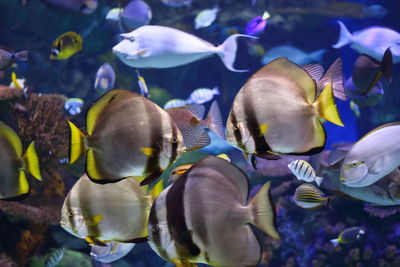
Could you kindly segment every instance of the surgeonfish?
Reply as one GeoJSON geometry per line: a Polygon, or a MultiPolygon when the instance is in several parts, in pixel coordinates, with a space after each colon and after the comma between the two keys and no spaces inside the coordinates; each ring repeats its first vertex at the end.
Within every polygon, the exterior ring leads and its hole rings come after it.
{"type": "Polygon", "coordinates": [[[262,58],[261,61],[263,65],[267,64],[276,59],[280,57],[284,57],[298,65],[303,65],[308,64],[313,62],[320,63],[322,62],[323,56],[327,51],[326,49],[320,49],[310,52],[306,52],[296,47],[289,45],[283,45],[279,46],[276,46],[268,50],[262,58]]]}
{"type": "Polygon", "coordinates": [[[268,12],[264,12],[262,16],[258,16],[254,18],[246,25],[245,29],[245,33],[252,36],[260,33],[263,32],[267,24],[267,20],[270,18],[270,14],[268,12]]]}
{"type": "Polygon", "coordinates": [[[167,109],[180,107],[185,106],[188,104],[186,100],[182,99],[172,99],[168,101],[167,101],[164,106],[163,108],[167,110],[167,109]]]}
{"type": "Polygon", "coordinates": [[[210,101],[214,98],[215,95],[220,95],[220,91],[219,91],[218,87],[215,87],[211,89],[205,88],[199,88],[193,91],[187,101],[186,100],[187,104],[202,104],[206,103],[210,101]]]}
{"type": "Polygon", "coordinates": [[[337,49],[342,47],[346,45],[349,45],[360,54],[366,54],[374,58],[379,61],[383,58],[384,54],[389,47],[391,51],[393,56],[393,63],[397,63],[400,62],[400,34],[392,29],[383,27],[377,26],[370,27],[353,33],[353,35],[349,32],[344,24],[340,21],[338,21],[340,28],[340,34],[338,42],[332,47],[337,49]]]}
{"type": "Polygon", "coordinates": [[[296,205],[302,208],[307,209],[314,209],[329,205],[329,197],[324,196],[324,193],[312,184],[303,184],[298,187],[297,188],[294,194],[293,199],[296,205]]]}
{"type": "Polygon", "coordinates": [[[84,102],[82,99],[78,98],[70,98],[65,101],[64,108],[70,115],[76,115],[80,113],[81,113],[84,103],[84,102]]]}
{"type": "Polygon", "coordinates": [[[42,0],[42,2],[43,2],[56,10],[69,14],[78,14],[87,15],[92,13],[96,10],[97,6],[98,5],[97,0],[42,0]]]}
{"type": "Polygon", "coordinates": [[[248,201],[248,179],[243,171],[228,161],[218,157],[209,156],[195,163],[159,195],[154,201],[150,212],[148,229],[149,235],[149,243],[152,248],[159,256],[180,266],[194,266],[193,263],[204,263],[214,266],[228,266],[232,267],[257,266],[261,256],[261,247],[249,224],[252,224],[275,239],[279,239],[279,235],[274,225],[275,217],[274,207],[270,195],[270,181],[263,186],[252,200],[248,201]]]}
{"type": "Polygon", "coordinates": [[[46,260],[45,261],[44,267],[54,267],[61,261],[64,256],[65,249],[64,247],[60,247],[62,248],[53,249],[51,253],[48,255],[46,260]]]}
{"type": "Polygon", "coordinates": [[[124,38],[120,43],[113,47],[113,51],[120,59],[124,63],[129,66],[136,68],[169,68],[187,64],[215,54],[219,55],[221,59],[227,68],[232,71],[241,71],[234,68],[233,65],[235,60],[237,47],[237,37],[246,37],[255,38],[250,36],[239,34],[233,35],[227,38],[224,43],[217,47],[191,34],[169,27],[153,25],[146,25],[128,33],[120,34],[124,38]]]}
{"type": "Polygon", "coordinates": [[[333,161],[343,160],[341,167],[340,178],[341,182],[347,186],[354,187],[364,187],[374,183],[397,168],[400,164],[400,124],[396,122],[394,123],[385,124],[373,130],[365,135],[356,143],[352,146],[347,153],[341,153],[337,151],[338,155],[331,157],[338,159],[333,161]]]}
{"type": "Polygon", "coordinates": [[[283,58],[279,58],[266,65],[250,77],[237,94],[231,108],[226,127],[226,140],[244,152],[268,159],[279,159],[278,154],[314,154],[322,151],[326,141],[325,132],[319,119],[323,118],[339,126],[344,126],[336,109],[330,82],[316,99],[317,89],[316,84],[306,71],[293,63],[283,58]]]}
{"type": "Polygon", "coordinates": [[[288,167],[296,177],[298,180],[302,180],[309,183],[312,182],[316,182],[319,187],[322,181],[323,181],[323,177],[316,176],[316,173],[314,169],[307,161],[303,160],[295,160],[288,164],[288,167]]]}
{"type": "Polygon", "coordinates": [[[34,142],[30,143],[24,154],[21,140],[14,130],[2,122],[0,122],[0,164],[1,168],[0,177],[0,199],[10,198],[26,194],[28,193],[30,187],[25,173],[30,173],[35,178],[41,182],[41,176],[39,164],[39,159],[35,151],[34,142]]]}
{"type": "Polygon", "coordinates": [[[80,35],[74,32],[67,32],[56,38],[52,45],[50,57],[49,58],[53,60],[61,60],[68,59],[68,58],[82,50],[83,39],[80,35]]]}
{"type": "Polygon", "coordinates": [[[136,243],[125,243],[113,241],[112,241],[105,246],[95,245],[91,245],[91,250],[90,255],[94,260],[105,263],[110,263],[118,260],[122,258],[128,254],[134,247],[136,243]]]}
{"type": "Polygon", "coordinates": [[[339,244],[349,244],[361,239],[361,236],[365,234],[365,230],[363,228],[359,227],[350,227],[352,228],[348,228],[342,231],[337,239],[333,239],[329,241],[333,244],[334,248],[335,247],[339,244]]]}
{"type": "Polygon", "coordinates": [[[0,70],[2,70],[6,69],[14,64],[17,60],[26,61],[28,60],[27,55],[28,57],[28,51],[26,50],[18,52],[15,53],[14,51],[9,48],[2,46],[0,46],[0,70]]]}
{"type": "Polygon", "coordinates": [[[101,95],[110,90],[113,89],[115,82],[115,73],[112,67],[109,63],[103,63],[105,64],[101,65],[97,71],[95,80],[94,87],[99,95],[101,95]]]}
{"type": "Polygon", "coordinates": [[[217,12],[218,14],[219,8],[217,7],[212,8],[214,9],[207,9],[203,10],[196,15],[194,23],[195,27],[195,29],[199,29],[208,27],[209,26],[214,22],[217,17],[217,12]]]}
{"type": "Polygon", "coordinates": [[[74,163],[83,153],[87,152],[86,159],[86,172],[92,180],[106,182],[118,180],[129,176],[142,177],[141,185],[150,183],[161,175],[162,171],[173,163],[185,149],[183,145],[183,136],[168,113],[151,101],[135,93],[125,90],[115,89],[106,93],[89,108],[86,117],[87,136],[83,134],[73,123],[69,122],[71,131],[70,164],[74,163]]]}
{"type": "Polygon", "coordinates": [[[196,104],[180,107],[168,109],[165,111],[170,115],[172,119],[179,129],[183,137],[184,142],[184,146],[188,149],[196,149],[204,147],[210,144],[210,140],[205,128],[208,128],[221,138],[224,138],[224,129],[222,123],[223,123],[218,105],[216,101],[214,101],[210,108],[208,115],[204,120],[203,118],[205,109],[203,105],[196,104]]]}
{"type": "Polygon", "coordinates": [[[172,7],[176,7],[189,6],[192,2],[194,0],[161,0],[161,2],[165,5],[172,7]]]}
{"type": "Polygon", "coordinates": [[[145,194],[142,189],[134,179],[124,179],[113,183],[103,184],[92,182],[86,174],[75,183],[65,199],[62,207],[60,223],[63,229],[75,236],[86,240],[89,244],[106,245],[111,241],[132,243],[136,242],[145,241],[147,237],[147,226],[150,204],[150,200],[145,194]]]}

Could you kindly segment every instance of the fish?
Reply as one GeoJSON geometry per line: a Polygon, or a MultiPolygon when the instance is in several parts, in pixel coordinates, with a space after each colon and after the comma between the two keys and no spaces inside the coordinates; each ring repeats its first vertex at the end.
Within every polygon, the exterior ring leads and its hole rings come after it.
{"type": "Polygon", "coordinates": [[[112,48],[113,51],[123,63],[131,67],[138,68],[168,68],[175,67],[187,64],[215,54],[219,55],[224,64],[229,70],[239,72],[244,71],[235,69],[233,66],[235,60],[237,47],[237,38],[242,37],[255,38],[250,36],[240,34],[232,35],[226,39],[224,43],[217,47],[191,34],[169,27],[153,25],[145,25],[129,33],[120,34],[124,39],[112,48]]]}
{"type": "Polygon", "coordinates": [[[95,245],[91,246],[91,250],[90,255],[94,260],[105,263],[109,263],[114,262],[122,258],[128,254],[134,247],[136,243],[125,243],[112,241],[105,246],[103,246],[95,245]]]}
{"type": "Polygon", "coordinates": [[[190,264],[201,262],[214,266],[228,266],[232,267],[257,266],[261,256],[261,247],[249,224],[253,225],[267,234],[276,239],[280,238],[275,226],[275,211],[270,195],[271,182],[265,183],[251,201],[247,201],[249,188],[248,179],[244,172],[228,161],[219,157],[207,156],[194,164],[159,195],[154,201],[150,211],[148,229],[150,246],[159,256],[180,266],[195,266],[190,264]]]}
{"type": "Polygon", "coordinates": [[[207,117],[203,119],[205,109],[203,105],[197,104],[189,105],[181,107],[166,109],[167,112],[179,129],[182,134],[184,142],[184,146],[189,150],[198,149],[206,146],[210,144],[210,139],[205,129],[208,128],[221,138],[225,138],[223,124],[221,114],[217,103],[215,100],[211,106],[207,117]]]}
{"type": "Polygon", "coordinates": [[[65,198],[62,208],[60,224],[63,229],[69,233],[79,238],[84,239],[90,244],[103,246],[113,241],[120,242],[133,243],[143,241],[148,237],[147,228],[148,216],[151,202],[137,182],[133,179],[126,179],[107,184],[101,184],[91,181],[88,176],[85,174],[79,178],[65,198]]]}
{"type": "Polygon", "coordinates": [[[199,29],[208,27],[209,26],[216,20],[219,9],[218,7],[214,7],[213,9],[207,9],[203,10],[196,15],[194,23],[195,27],[195,29],[199,29]]]}
{"type": "Polygon", "coordinates": [[[190,96],[188,100],[185,102],[188,104],[202,104],[206,103],[210,101],[214,98],[215,95],[220,95],[220,92],[217,86],[211,89],[207,88],[199,88],[193,91],[190,96]]]}
{"type": "Polygon", "coordinates": [[[70,115],[76,115],[80,113],[81,113],[84,103],[84,102],[82,99],[78,98],[70,98],[65,101],[64,108],[70,115]]]}
{"type": "Polygon", "coordinates": [[[332,157],[330,154],[330,163],[343,161],[341,166],[340,177],[340,181],[345,185],[351,187],[364,187],[374,183],[397,168],[400,164],[400,137],[399,133],[400,129],[400,125],[397,121],[393,123],[385,124],[371,131],[362,137],[358,142],[351,146],[347,152],[338,150],[334,151],[332,157]]]}
{"type": "Polygon", "coordinates": [[[378,26],[373,26],[353,33],[353,36],[341,21],[337,21],[340,27],[340,34],[339,39],[336,44],[331,47],[338,49],[344,46],[349,45],[360,54],[366,54],[374,58],[379,61],[381,61],[387,49],[390,48],[391,52],[393,56],[393,63],[397,63],[400,62],[400,33],[393,30],[389,28],[378,26]]]}
{"type": "Polygon", "coordinates": [[[325,132],[319,119],[322,118],[343,127],[332,93],[332,87],[330,82],[316,99],[317,88],[316,83],[309,74],[300,67],[284,58],[278,58],[263,67],[250,77],[235,96],[226,124],[226,140],[232,145],[248,154],[252,154],[267,159],[280,159],[279,154],[287,154],[302,155],[315,154],[323,150],[326,140],[325,132]]]}
{"type": "Polygon", "coordinates": [[[28,55],[29,51],[25,50],[19,52],[15,52],[9,48],[2,46],[0,46],[0,70],[4,70],[10,67],[19,60],[22,61],[27,61],[28,59],[28,55]]]}
{"type": "Polygon", "coordinates": [[[26,87],[26,80],[23,78],[17,78],[16,73],[14,72],[12,72],[11,77],[11,82],[9,86],[10,88],[25,89],[26,87]]]}
{"type": "Polygon", "coordinates": [[[130,91],[119,89],[115,89],[106,93],[89,108],[86,117],[87,136],[83,134],[73,123],[69,122],[71,133],[69,160],[70,164],[74,163],[86,151],[86,172],[92,180],[104,183],[115,181],[129,176],[142,177],[141,186],[150,183],[159,177],[165,168],[173,164],[178,157],[185,151],[182,134],[168,113],[146,98],[130,91]]]}
{"type": "Polygon", "coordinates": [[[74,32],[67,32],[56,38],[52,45],[50,57],[49,58],[53,60],[62,60],[67,59],[82,50],[83,39],[80,35],[74,32]]]}
{"type": "Polygon", "coordinates": [[[270,17],[270,15],[269,13],[265,11],[262,16],[258,16],[254,18],[247,24],[245,28],[245,32],[246,34],[251,36],[256,35],[262,32],[263,32],[266,27],[267,23],[267,21],[270,17]]]}
{"type": "Polygon", "coordinates": [[[122,13],[123,9],[124,8],[119,7],[117,8],[113,8],[108,11],[105,18],[107,20],[116,21],[114,22],[119,22],[120,20],[120,14],[122,13]]]}
{"type": "Polygon", "coordinates": [[[372,5],[366,6],[364,8],[364,13],[368,15],[368,16],[377,17],[383,17],[387,15],[387,9],[385,8],[381,5],[375,4],[376,5],[372,5]]]}
{"type": "Polygon", "coordinates": [[[307,161],[303,160],[295,160],[288,164],[288,167],[298,180],[302,180],[309,183],[312,182],[316,182],[319,187],[323,180],[323,177],[316,176],[316,173],[314,169],[307,161]]]}
{"type": "Polygon", "coordinates": [[[366,233],[364,229],[360,227],[350,227],[352,228],[348,228],[342,231],[337,239],[333,239],[329,241],[333,244],[334,248],[335,247],[339,244],[348,244],[356,242],[356,241],[361,239],[361,236],[365,234],[366,233]]]}
{"type": "Polygon", "coordinates": [[[162,3],[167,6],[174,7],[190,6],[193,0],[161,0],[162,3]]]}
{"type": "Polygon", "coordinates": [[[42,181],[39,163],[39,159],[35,150],[35,143],[31,142],[23,155],[23,150],[22,141],[15,131],[4,123],[0,121],[0,165],[2,166],[2,170],[0,173],[0,199],[4,199],[11,198],[27,194],[30,187],[26,176],[26,172],[30,174],[39,181],[42,181]]]}
{"type": "Polygon", "coordinates": [[[169,181],[173,183],[174,182],[191,168],[194,164],[195,163],[186,163],[181,165],[180,165],[174,168],[171,172],[169,176],[169,181]]]}
{"type": "Polygon", "coordinates": [[[64,247],[60,247],[62,248],[55,249],[48,255],[44,265],[46,267],[54,267],[61,261],[64,256],[65,249],[64,247]]]}
{"type": "Polygon", "coordinates": [[[367,106],[375,105],[381,100],[384,93],[383,86],[380,81],[383,76],[389,83],[392,79],[392,55],[389,47],[385,53],[381,62],[365,54],[360,55],[355,62],[353,68],[351,77],[348,78],[345,83],[345,91],[347,96],[357,104],[367,106]]]}
{"type": "Polygon", "coordinates": [[[151,8],[145,1],[141,0],[132,0],[125,6],[120,14],[120,19],[123,25],[125,25],[130,28],[138,28],[145,25],[149,24],[152,18],[152,12],[151,8]]]}
{"type": "Polygon", "coordinates": [[[185,106],[189,103],[185,102],[187,101],[183,99],[172,99],[168,101],[167,101],[163,107],[165,109],[175,108],[185,106]]]}
{"type": "Polygon", "coordinates": [[[77,14],[88,15],[94,12],[97,8],[98,4],[97,0],[43,0],[41,1],[56,10],[62,12],[69,14],[77,14]]]}
{"type": "Polygon", "coordinates": [[[268,50],[261,60],[262,64],[264,65],[269,63],[277,58],[281,57],[285,57],[289,60],[299,65],[304,65],[313,62],[321,63],[323,59],[323,55],[328,51],[325,49],[320,49],[310,52],[306,52],[296,47],[289,45],[282,45],[280,46],[276,46],[268,50]]]}
{"type": "Polygon", "coordinates": [[[115,73],[112,67],[109,63],[103,63],[105,64],[101,65],[97,71],[94,86],[94,87],[100,96],[101,95],[110,90],[114,88],[115,80],[115,73]]]}
{"type": "Polygon", "coordinates": [[[146,83],[145,79],[140,75],[139,70],[136,70],[138,81],[138,85],[140,89],[141,95],[145,97],[147,97],[149,93],[149,90],[146,83]]]}
{"type": "Polygon", "coordinates": [[[200,151],[203,151],[211,155],[216,155],[220,154],[225,153],[234,149],[235,148],[226,141],[226,140],[221,138],[211,131],[206,130],[210,139],[210,144],[200,149],[200,151]]]}
{"type": "Polygon", "coordinates": [[[307,209],[314,209],[319,208],[323,206],[329,206],[330,198],[325,196],[323,192],[313,185],[311,184],[303,184],[298,187],[297,188],[294,194],[293,199],[296,205],[302,208],[307,209]]]}
{"type": "Polygon", "coordinates": [[[349,104],[350,108],[355,116],[358,118],[361,116],[361,111],[359,105],[357,105],[354,101],[350,101],[349,104]]]}

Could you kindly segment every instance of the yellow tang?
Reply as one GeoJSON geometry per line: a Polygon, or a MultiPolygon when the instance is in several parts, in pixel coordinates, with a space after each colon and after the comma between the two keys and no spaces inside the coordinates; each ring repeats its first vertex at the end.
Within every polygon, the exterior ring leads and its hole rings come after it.
{"type": "Polygon", "coordinates": [[[53,60],[63,60],[68,58],[80,51],[82,50],[83,39],[80,35],[74,32],[66,32],[60,36],[54,41],[52,45],[50,57],[49,58],[53,60]]]}

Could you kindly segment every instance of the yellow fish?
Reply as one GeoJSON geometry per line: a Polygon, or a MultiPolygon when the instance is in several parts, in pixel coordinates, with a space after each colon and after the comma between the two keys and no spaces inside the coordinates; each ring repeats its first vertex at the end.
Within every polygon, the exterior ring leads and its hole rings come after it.
{"type": "Polygon", "coordinates": [[[50,56],[49,58],[53,60],[62,60],[66,59],[70,57],[76,53],[82,50],[83,39],[80,35],[74,32],[66,32],[60,36],[53,42],[50,56]]]}

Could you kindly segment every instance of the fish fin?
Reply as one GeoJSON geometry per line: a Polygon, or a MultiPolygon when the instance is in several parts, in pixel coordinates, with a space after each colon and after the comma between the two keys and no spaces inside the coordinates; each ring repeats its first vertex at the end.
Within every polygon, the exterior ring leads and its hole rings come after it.
{"type": "Polygon", "coordinates": [[[244,157],[247,162],[249,159],[249,153],[242,151],[244,157]]]}
{"type": "Polygon", "coordinates": [[[398,183],[392,182],[391,182],[388,187],[389,192],[390,196],[393,200],[399,200],[400,198],[400,185],[398,183]]]}
{"type": "Polygon", "coordinates": [[[199,125],[200,121],[197,117],[193,116],[189,121],[189,125],[193,127],[194,126],[195,126],[199,125]]]}
{"type": "Polygon", "coordinates": [[[211,89],[214,95],[220,95],[220,92],[218,86],[215,87],[211,89]]]}
{"type": "Polygon", "coordinates": [[[381,63],[382,69],[382,73],[385,77],[390,83],[392,80],[392,69],[393,61],[392,54],[389,47],[385,52],[382,59],[381,63]]]}
{"type": "Polygon", "coordinates": [[[223,153],[219,154],[218,153],[217,157],[221,158],[229,162],[231,162],[231,160],[227,154],[223,153]]]}
{"type": "Polygon", "coordinates": [[[125,57],[127,58],[125,59],[132,60],[136,60],[137,58],[137,56],[143,57],[147,57],[150,56],[150,49],[146,48],[142,48],[144,49],[141,49],[137,51],[136,51],[135,55],[125,57]]]}
{"type": "Polygon", "coordinates": [[[357,141],[358,144],[361,140],[363,140],[364,139],[371,134],[377,131],[386,127],[397,125],[400,125],[400,121],[396,121],[398,122],[387,123],[376,128],[365,134],[362,138],[357,141]]]}
{"type": "Polygon", "coordinates": [[[149,192],[152,203],[153,202],[163,190],[164,188],[163,183],[163,179],[160,179],[149,192]]]}
{"type": "Polygon", "coordinates": [[[332,84],[328,83],[323,90],[319,96],[315,103],[316,103],[319,115],[324,119],[325,119],[339,126],[344,126],[337,109],[335,103],[332,92],[332,84]]]}
{"type": "Polygon", "coordinates": [[[15,72],[12,72],[11,77],[12,82],[16,88],[21,89],[23,88],[19,82],[18,83],[17,77],[15,72]]]}
{"type": "Polygon", "coordinates": [[[389,196],[385,190],[381,187],[377,185],[372,185],[371,188],[375,193],[382,197],[389,197],[389,196]]]}
{"type": "Polygon", "coordinates": [[[69,159],[69,163],[71,164],[78,160],[81,155],[87,151],[87,149],[85,145],[85,135],[70,121],[68,121],[68,122],[70,129],[70,140],[69,159]]]}
{"type": "Polygon", "coordinates": [[[103,218],[103,214],[99,214],[94,216],[93,215],[92,222],[94,225],[98,225],[101,221],[103,218]]]}
{"type": "Polygon", "coordinates": [[[19,137],[15,131],[10,127],[4,123],[0,121],[0,136],[2,136],[9,141],[12,145],[18,157],[21,157],[23,152],[21,139],[19,137]]]}
{"type": "Polygon", "coordinates": [[[337,49],[349,44],[352,42],[353,37],[346,27],[341,21],[337,21],[340,27],[340,34],[338,42],[334,45],[332,47],[337,49]]]}
{"type": "Polygon", "coordinates": [[[325,49],[319,49],[317,50],[316,50],[310,53],[309,56],[313,61],[317,62],[321,62],[322,60],[323,55],[328,51],[325,49]]]}
{"type": "Polygon", "coordinates": [[[374,174],[378,174],[382,171],[383,159],[382,157],[379,157],[375,162],[371,168],[368,168],[368,172],[374,174]]]}
{"type": "Polygon", "coordinates": [[[311,77],[313,79],[316,81],[319,81],[323,75],[325,70],[324,69],[322,65],[318,64],[307,64],[300,67],[307,72],[311,77]]]}
{"type": "Polygon", "coordinates": [[[188,145],[188,150],[193,150],[201,148],[207,146],[211,143],[211,139],[210,138],[205,130],[202,130],[197,136],[197,138],[194,143],[191,143],[191,141],[188,145]]]}
{"type": "Polygon", "coordinates": [[[88,243],[93,246],[95,245],[99,246],[103,246],[104,247],[108,245],[100,240],[99,240],[88,236],[83,239],[88,243]]]}
{"type": "Polygon", "coordinates": [[[29,185],[28,181],[26,177],[25,171],[21,169],[19,172],[19,189],[18,194],[20,195],[27,194],[29,191],[30,186],[29,185]]]}
{"type": "Polygon", "coordinates": [[[38,180],[42,181],[40,170],[39,159],[36,152],[34,145],[34,142],[31,142],[31,143],[28,147],[23,157],[24,164],[24,168],[34,177],[38,180]]]}
{"type": "Polygon", "coordinates": [[[347,98],[343,84],[342,60],[341,58],[337,58],[331,65],[328,69],[324,76],[320,79],[319,83],[321,84],[321,87],[325,87],[328,83],[332,83],[332,85],[333,95],[337,98],[342,100],[346,102],[347,98]]]}
{"type": "Polygon", "coordinates": [[[141,152],[148,157],[154,157],[152,156],[158,152],[158,149],[149,147],[144,147],[140,148],[141,152]]]}
{"type": "Polygon", "coordinates": [[[316,176],[315,179],[315,181],[318,187],[320,187],[321,184],[324,178],[322,177],[316,176]]]}
{"type": "Polygon", "coordinates": [[[330,242],[334,245],[332,246],[337,247],[339,243],[339,239],[331,239],[330,242]]]}
{"type": "Polygon", "coordinates": [[[205,108],[204,105],[198,104],[192,104],[190,105],[189,105],[178,107],[166,109],[167,112],[171,110],[171,111],[176,110],[183,110],[191,112],[194,116],[201,120],[203,117],[205,112],[205,108]]]}
{"type": "Polygon", "coordinates": [[[28,53],[30,53],[26,50],[22,51],[21,51],[14,54],[16,59],[23,61],[27,61],[28,59],[28,53]]]}
{"type": "Polygon", "coordinates": [[[147,237],[138,237],[140,238],[136,238],[128,240],[119,240],[116,242],[127,243],[136,243],[134,244],[148,242],[149,240],[149,238],[147,237]]]}
{"type": "Polygon", "coordinates": [[[275,239],[280,239],[279,234],[276,229],[275,223],[276,219],[276,214],[275,209],[273,205],[270,190],[271,182],[268,182],[262,186],[262,187],[257,193],[254,198],[250,201],[249,206],[251,210],[251,216],[250,223],[252,224],[275,239]]]}
{"type": "Polygon", "coordinates": [[[237,46],[237,38],[241,37],[245,37],[249,38],[258,39],[258,37],[250,36],[251,35],[238,34],[234,34],[230,36],[221,44],[221,45],[216,48],[217,52],[224,64],[226,68],[232,71],[239,72],[246,72],[249,70],[239,70],[234,68],[234,64],[236,56],[237,46]]]}
{"type": "Polygon", "coordinates": [[[330,191],[339,191],[339,189],[338,185],[334,182],[331,180],[334,179],[334,178],[327,176],[329,177],[325,179],[324,178],[322,182],[323,188],[324,188],[330,191]]]}
{"type": "Polygon", "coordinates": [[[147,176],[146,176],[144,180],[140,182],[140,186],[146,185],[151,183],[161,176],[161,175],[163,171],[164,170],[160,169],[159,170],[147,176]]]}
{"type": "Polygon", "coordinates": [[[199,266],[195,263],[192,263],[181,259],[177,259],[178,258],[174,259],[171,259],[171,262],[177,267],[196,267],[199,266]]]}
{"type": "Polygon", "coordinates": [[[259,127],[260,133],[263,135],[267,132],[269,124],[268,126],[268,123],[263,123],[265,124],[261,124],[259,127]]]}
{"type": "Polygon", "coordinates": [[[90,179],[95,180],[102,180],[103,176],[100,171],[94,155],[94,151],[91,149],[90,148],[87,152],[86,159],[86,172],[90,179]]]}
{"type": "Polygon", "coordinates": [[[217,102],[215,101],[214,101],[211,106],[206,119],[205,120],[208,129],[209,129],[213,132],[219,137],[225,140],[225,136],[223,122],[220,110],[217,102]]]}
{"type": "Polygon", "coordinates": [[[338,148],[335,148],[335,149],[331,151],[328,157],[328,162],[329,166],[332,166],[338,163],[344,159],[348,151],[342,150],[338,148]]]}
{"type": "Polygon", "coordinates": [[[282,158],[280,156],[269,151],[257,151],[253,154],[255,154],[260,157],[268,160],[278,160],[282,158]]]}

